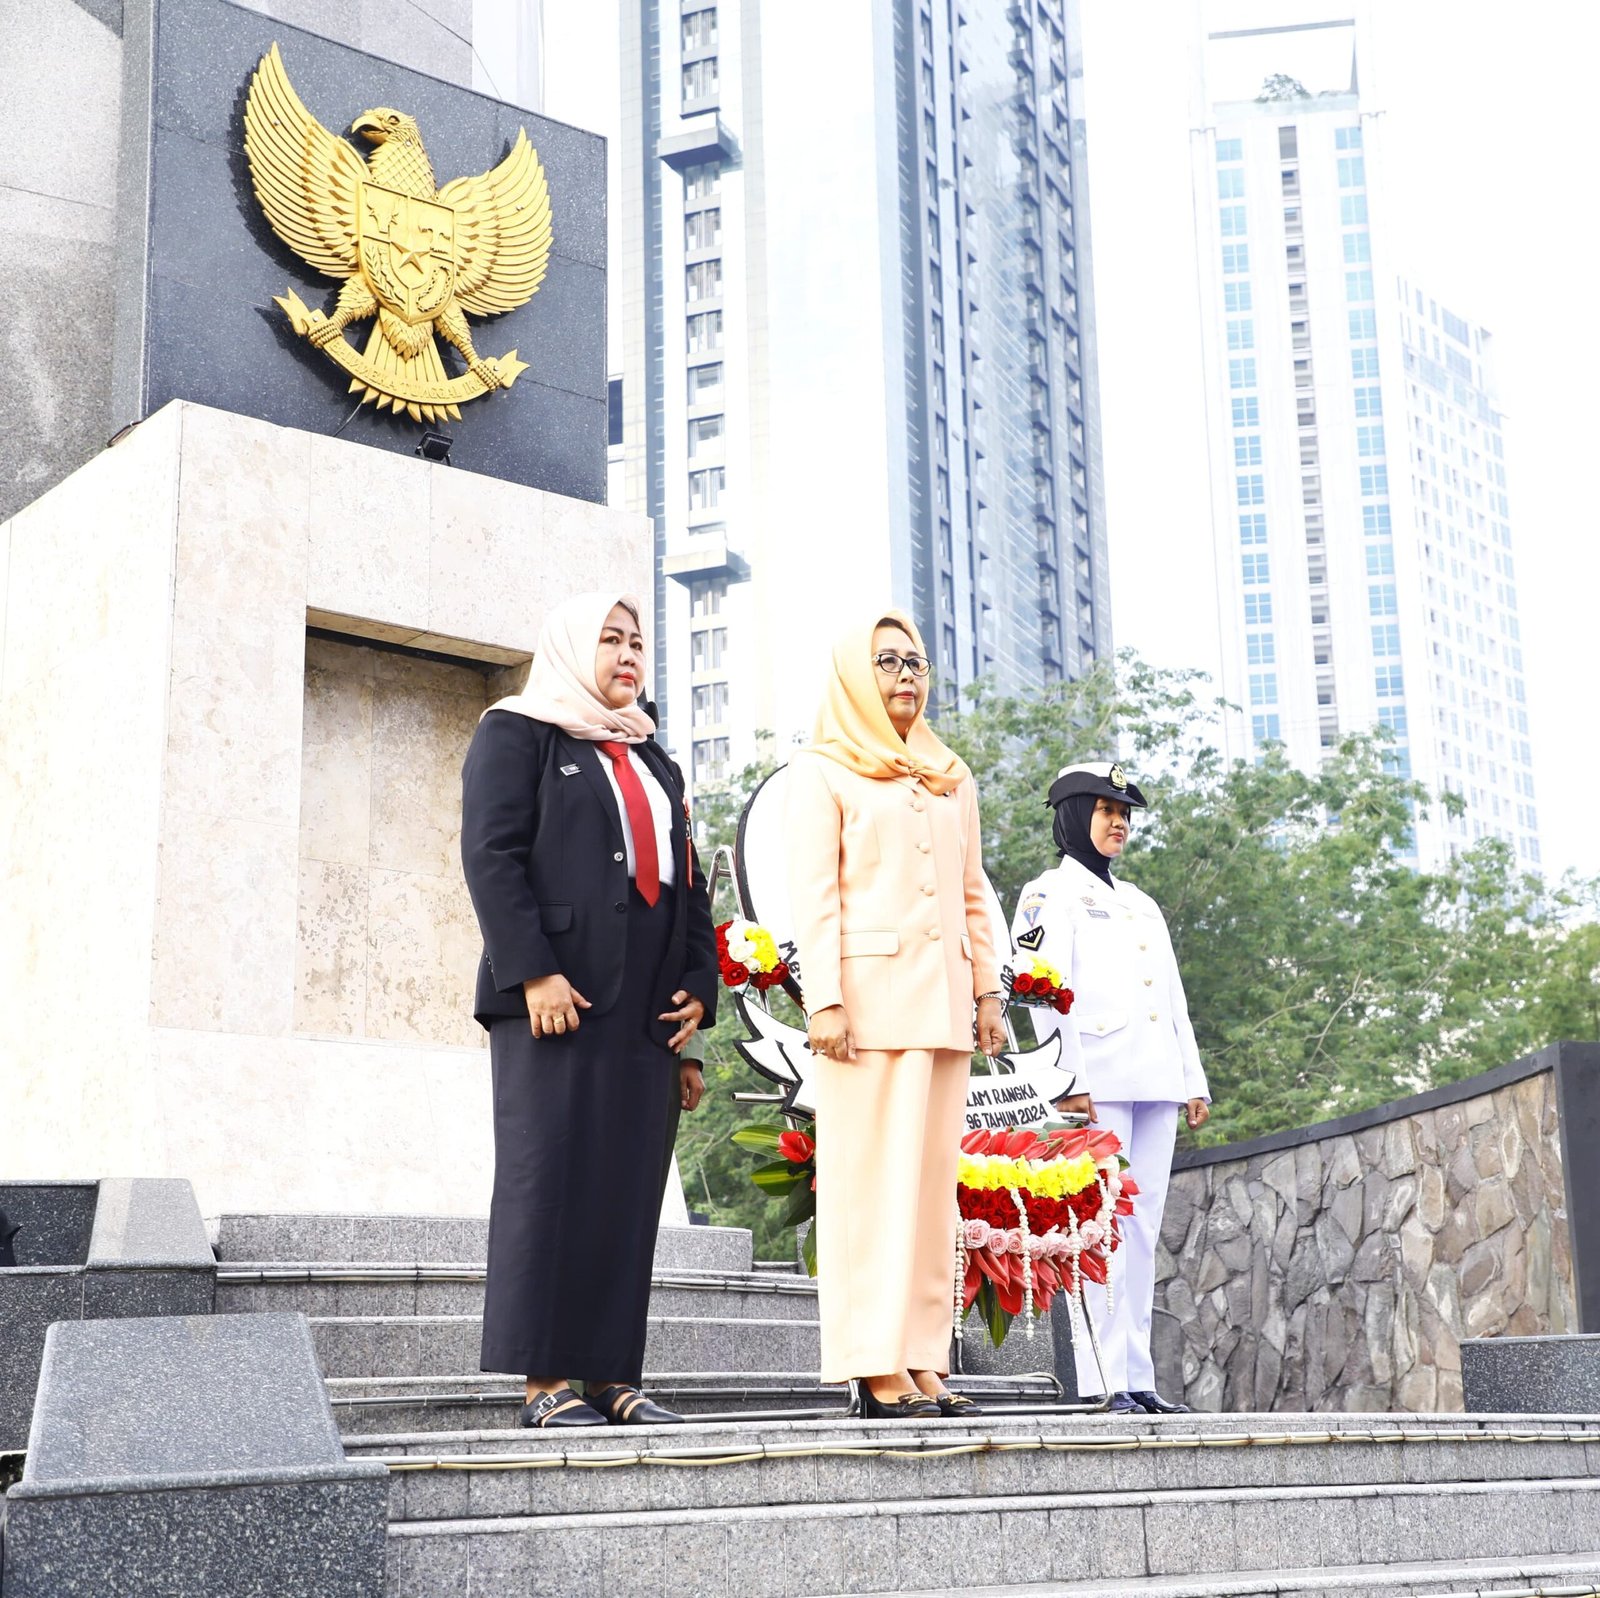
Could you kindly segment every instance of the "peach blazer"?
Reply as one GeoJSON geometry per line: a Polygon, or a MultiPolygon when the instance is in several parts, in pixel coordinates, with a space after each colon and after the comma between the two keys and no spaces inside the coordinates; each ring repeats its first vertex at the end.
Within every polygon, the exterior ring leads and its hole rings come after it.
{"type": "Polygon", "coordinates": [[[877,780],[860,775],[826,757],[805,750],[795,755],[788,769],[786,829],[792,918],[805,1000],[812,1013],[842,1002],[858,1047],[876,1050],[941,1049],[972,1051],[975,997],[1001,988],[988,913],[976,797],[970,778],[942,797],[929,791],[912,777],[877,780]]]}

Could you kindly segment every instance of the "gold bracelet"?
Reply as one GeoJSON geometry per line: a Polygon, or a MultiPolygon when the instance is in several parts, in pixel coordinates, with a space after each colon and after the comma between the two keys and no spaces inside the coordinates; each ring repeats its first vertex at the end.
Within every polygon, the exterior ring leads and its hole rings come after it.
{"type": "Polygon", "coordinates": [[[991,999],[1005,1001],[1005,994],[998,990],[977,995],[975,1002],[981,1002],[991,999]]]}

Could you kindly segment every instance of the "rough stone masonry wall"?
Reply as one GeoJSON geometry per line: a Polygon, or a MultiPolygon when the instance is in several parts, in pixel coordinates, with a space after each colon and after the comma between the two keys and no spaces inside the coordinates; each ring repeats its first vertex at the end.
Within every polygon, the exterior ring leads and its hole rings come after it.
{"type": "Polygon", "coordinates": [[[1461,1339],[1579,1330],[1553,1074],[1545,1070],[1482,1094],[1320,1140],[1174,1171],[1158,1249],[1153,1342],[1160,1390],[1203,1410],[1461,1410],[1461,1339]]]}

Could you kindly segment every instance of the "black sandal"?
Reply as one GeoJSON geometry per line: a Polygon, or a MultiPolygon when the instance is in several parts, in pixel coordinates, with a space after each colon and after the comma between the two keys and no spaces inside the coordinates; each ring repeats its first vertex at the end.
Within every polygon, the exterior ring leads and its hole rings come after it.
{"type": "Polygon", "coordinates": [[[606,1418],[582,1398],[568,1390],[542,1393],[537,1399],[524,1405],[519,1413],[518,1427],[541,1429],[606,1425],[606,1418]]]}
{"type": "Polygon", "coordinates": [[[666,1409],[648,1398],[637,1388],[624,1384],[612,1384],[587,1395],[593,1406],[613,1425],[684,1424],[684,1417],[666,1409]]]}

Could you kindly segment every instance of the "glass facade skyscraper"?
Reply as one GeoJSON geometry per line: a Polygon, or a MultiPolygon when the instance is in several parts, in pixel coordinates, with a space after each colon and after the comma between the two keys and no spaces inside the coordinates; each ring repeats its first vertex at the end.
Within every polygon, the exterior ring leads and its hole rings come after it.
{"type": "Polygon", "coordinates": [[[798,7],[747,0],[623,0],[619,206],[612,263],[617,485],[623,502],[653,518],[659,549],[657,692],[671,741],[698,784],[721,779],[754,753],[756,731],[772,732],[781,748],[808,735],[826,649],[839,625],[866,610],[895,603],[914,614],[935,661],[941,702],[981,674],[1014,691],[1077,672],[1110,648],[1076,30],[1058,0],[820,0],[798,7]]]}
{"type": "Polygon", "coordinates": [[[1233,754],[1281,741],[1296,764],[1310,769],[1347,734],[1383,726],[1394,738],[1394,768],[1467,800],[1466,814],[1452,819],[1436,804],[1414,827],[1409,854],[1424,866],[1485,835],[1503,838],[1526,867],[1539,865],[1538,823],[1526,709],[1501,420],[1494,403],[1489,335],[1417,287],[1390,258],[1379,178],[1381,122],[1363,108],[1365,44],[1359,20],[1208,34],[1194,139],[1197,235],[1212,458],[1213,518],[1225,696],[1241,707],[1227,728],[1233,754]],[[1310,68],[1257,75],[1245,99],[1231,53],[1262,64],[1276,49],[1310,68]]]}

